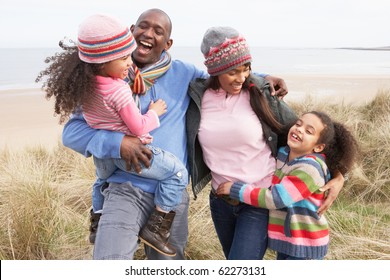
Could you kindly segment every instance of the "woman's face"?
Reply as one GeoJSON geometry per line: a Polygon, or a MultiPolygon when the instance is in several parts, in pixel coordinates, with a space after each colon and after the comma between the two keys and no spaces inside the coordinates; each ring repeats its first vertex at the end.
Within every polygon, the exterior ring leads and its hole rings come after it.
{"type": "Polygon", "coordinates": [[[222,74],[221,73],[218,77],[219,83],[222,89],[226,91],[227,93],[232,95],[239,94],[242,88],[243,84],[250,74],[250,65],[242,65],[226,73],[222,74]]]}

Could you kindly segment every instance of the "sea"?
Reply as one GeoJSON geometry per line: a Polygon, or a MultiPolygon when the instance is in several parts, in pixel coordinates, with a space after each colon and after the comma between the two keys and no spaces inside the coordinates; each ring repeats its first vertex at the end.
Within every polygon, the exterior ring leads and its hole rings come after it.
{"type": "MultiPolygon", "coordinates": [[[[283,75],[305,75],[309,74],[322,75],[344,75],[389,76],[390,80],[390,50],[377,50],[373,49],[367,50],[358,49],[326,48],[282,48],[260,47],[252,47],[251,52],[253,59],[252,68],[255,72],[272,74],[273,75],[283,77],[283,75]]],[[[0,60],[1,64],[0,73],[0,90],[41,88],[41,84],[35,82],[36,76],[48,65],[44,62],[46,57],[50,56],[62,50],[55,48],[0,48],[0,60]]],[[[179,59],[193,64],[201,69],[205,69],[203,62],[203,57],[200,51],[199,47],[191,47],[173,46],[170,51],[173,59],[179,59]]]]}

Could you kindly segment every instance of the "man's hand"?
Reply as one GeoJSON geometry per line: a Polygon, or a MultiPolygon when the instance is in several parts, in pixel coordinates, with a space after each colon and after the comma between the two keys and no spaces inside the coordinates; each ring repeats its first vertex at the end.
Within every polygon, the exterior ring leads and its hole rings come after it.
{"type": "Polygon", "coordinates": [[[337,172],[332,180],[330,180],[324,187],[319,190],[324,191],[328,190],[327,196],[323,203],[320,207],[317,212],[320,216],[324,214],[331,206],[338,196],[344,184],[344,178],[340,172],[337,172]]]}
{"type": "Polygon", "coordinates": [[[284,80],[280,78],[268,75],[264,78],[269,82],[270,86],[270,92],[272,96],[276,96],[280,99],[284,99],[282,98],[288,93],[288,89],[286,84],[284,80]]]}
{"type": "Polygon", "coordinates": [[[148,168],[150,165],[150,160],[152,156],[152,152],[146,146],[142,144],[139,138],[135,137],[128,136],[124,136],[120,148],[120,153],[121,157],[126,163],[126,169],[130,171],[130,170],[134,170],[138,173],[141,173],[142,168],[141,163],[148,168]]]}

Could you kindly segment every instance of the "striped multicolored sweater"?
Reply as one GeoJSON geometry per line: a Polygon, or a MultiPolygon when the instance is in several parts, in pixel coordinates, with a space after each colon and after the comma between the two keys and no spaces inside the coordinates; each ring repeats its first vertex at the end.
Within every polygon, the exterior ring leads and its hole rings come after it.
{"type": "Polygon", "coordinates": [[[325,156],[322,154],[311,154],[300,157],[288,162],[289,146],[279,148],[277,159],[277,168],[273,176],[272,183],[269,188],[260,187],[255,184],[247,184],[239,182],[233,184],[230,195],[233,198],[254,206],[270,209],[269,218],[268,233],[269,241],[268,245],[270,249],[293,256],[308,259],[319,259],[324,257],[327,252],[329,241],[329,231],[328,224],[323,214],[320,218],[316,212],[321,205],[324,199],[324,192],[318,190],[322,187],[330,180],[330,174],[325,161],[325,156]]]}

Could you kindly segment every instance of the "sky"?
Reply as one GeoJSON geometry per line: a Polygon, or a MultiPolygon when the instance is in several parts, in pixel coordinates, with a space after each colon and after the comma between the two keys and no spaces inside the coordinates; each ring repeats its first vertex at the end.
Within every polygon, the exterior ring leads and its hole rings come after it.
{"type": "Polygon", "coordinates": [[[390,0],[230,0],[141,0],[135,1],[123,0],[0,0],[0,48],[17,47],[57,47],[59,41],[66,36],[72,39],[76,39],[78,26],[86,17],[96,13],[103,13],[115,16],[129,26],[134,23],[142,12],[150,8],[159,8],[165,11],[170,17],[173,23],[172,38],[175,46],[199,46],[205,31],[212,26],[231,26],[244,35],[251,46],[276,47],[377,47],[390,46],[390,0]]]}

